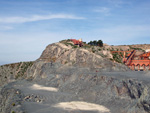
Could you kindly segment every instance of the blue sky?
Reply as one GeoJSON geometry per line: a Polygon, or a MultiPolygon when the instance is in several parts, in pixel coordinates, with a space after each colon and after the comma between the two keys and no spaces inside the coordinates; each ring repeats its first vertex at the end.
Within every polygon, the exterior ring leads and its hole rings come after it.
{"type": "Polygon", "coordinates": [[[105,43],[112,45],[117,45],[140,44],[150,44],[150,0],[0,0],[0,65],[3,64],[24,61],[30,61],[35,60],[40,57],[41,54],[47,45],[65,39],[75,38],[76,39],[82,38],[83,40],[87,42],[91,40],[97,40],[101,39],[105,43]]]}

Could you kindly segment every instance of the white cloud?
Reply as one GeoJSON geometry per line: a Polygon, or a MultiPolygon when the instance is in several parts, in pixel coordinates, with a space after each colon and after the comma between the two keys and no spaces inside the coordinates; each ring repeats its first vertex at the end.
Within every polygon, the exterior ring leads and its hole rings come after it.
{"type": "Polygon", "coordinates": [[[0,26],[0,30],[4,31],[7,30],[12,30],[14,28],[11,26],[0,26]]]}
{"type": "Polygon", "coordinates": [[[94,12],[101,13],[107,15],[111,14],[110,13],[110,8],[105,7],[101,7],[96,9],[95,8],[94,12]]]}
{"type": "Polygon", "coordinates": [[[103,13],[107,13],[111,10],[110,9],[106,7],[102,7],[93,11],[103,13]]]}
{"type": "Polygon", "coordinates": [[[43,15],[45,16],[41,15],[34,15],[30,17],[1,17],[0,19],[0,23],[21,23],[30,22],[43,20],[58,19],[86,19],[83,17],[79,17],[74,15],[64,14],[56,14],[52,15],[43,15]]]}
{"type": "Polygon", "coordinates": [[[132,3],[130,1],[122,0],[108,0],[109,3],[116,7],[121,7],[123,5],[130,5],[132,3]]]}

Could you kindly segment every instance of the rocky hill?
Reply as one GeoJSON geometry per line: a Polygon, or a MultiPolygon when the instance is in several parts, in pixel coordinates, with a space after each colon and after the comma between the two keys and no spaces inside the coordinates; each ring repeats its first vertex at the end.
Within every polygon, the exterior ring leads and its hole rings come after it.
{"type": "Polygon", "coordinates": [[[119,49],[114,46],[105,45],[104,47],[91,46],[86,44],[82,47],[78,47],[68,40],[64,40],[59,42],[48,45],[41,55],[36,61],[32,62],[25,62],[1,66],[0,69],[0,75],[1,80],[0,89],[0,112],[5,113],[68,113],[135,113],[143,113],[150,112],[150,89],[149,91],[150,86],[149,82],[150,78],[150,72],[135,72],[131,71],[128,67],[120,63],[115,62],[113,56],[110,52],[110,50],[119,49]]]}

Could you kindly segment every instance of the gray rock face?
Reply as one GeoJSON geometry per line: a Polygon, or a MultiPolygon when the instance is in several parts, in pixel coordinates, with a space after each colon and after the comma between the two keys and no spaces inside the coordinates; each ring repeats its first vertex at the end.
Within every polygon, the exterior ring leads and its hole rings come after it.
{"type": "Polygon", "coordinates": [[[77,73],[79,74],[67,75],[49,75],[49,80],[48,84],[44,84],[46,85],[55,87],[59,88],[59,91],[66,93],[72,94],[72,96],[74,95],[78,96],[76,101],[85,101],[91,103],[95,103],[101,105],[103,105],[110,109],[111,113],[118,113],[123,112],[130,113],[134,112],[138,113],[142,113],[149,112],[150,109],[148,109],[150,104],[148,103],[149,97],[149,92],[147,88],[149,87],[149,84],[145,84],[133,79],[123,79],[117,78],[114,76],[110,76],[108,75],[104,76],[100,74],[102,73],[92,73],[88,75],[87,73],[82,74],[77,73]],[[142,103],[145,102],[145,104],[142,103]]]}
{"type": "Polygon", "coordinates": [[[8,85],[3,87],[0,91],[0,112],[3,113],[23,113],[23,110],[21,106],[22,100],[22,96],[20,90],[18,90],[14,88],[10,85],[13,85],[11,84],[8,85]]]}

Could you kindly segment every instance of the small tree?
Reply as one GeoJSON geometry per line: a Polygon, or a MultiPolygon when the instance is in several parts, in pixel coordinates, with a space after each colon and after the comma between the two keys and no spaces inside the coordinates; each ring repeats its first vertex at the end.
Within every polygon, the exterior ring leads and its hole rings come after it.
{"type": "Polygon", "coordinates": [[[95,41],[91,41],[87,44],[91,45],[103,47],[103,41],[101,40],[96,41],[98,40],[93,40],[95,41]]]}
{"type": "Polygon", "coordinates": [[[103,41],[102,40],[98,40],[97,45],[101,47],[103,47],[103,41]]]}
{"type": "Polygon", "coordinates": [[[94,47],[95,46],[97,46],[97,41],[95,39],[93,42],[94,47]]]}

